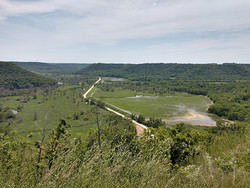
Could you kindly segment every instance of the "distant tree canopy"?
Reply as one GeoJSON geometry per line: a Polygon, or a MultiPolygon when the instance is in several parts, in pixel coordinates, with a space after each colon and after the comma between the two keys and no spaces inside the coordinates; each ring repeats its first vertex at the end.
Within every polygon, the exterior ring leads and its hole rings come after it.
{"type": "Polygon", "coordinates": [[[77,72],[79,74],[95,77],[99,76],[106,77],[118,77],[127,79],[127,81],[106,84],[102,86],[104,90],[111,90],[115,87],[121,87],[125,89],[131,89],[133,90],[159,94],[175,92],[184,92],[197,95],[206,95],[215,103],[209,107],[208,112],[215,114],[220,117],[224,117],[230,120],[243,121],[250,121],[249,111],[250,97],[249,93],[250,89],[250,64],[237,64],[233,63],[215,64],[165,64],[161,63],[141,64],[102,64],[100,63],[91,65],[77,72]]]}
{"type": "Polygon", "coordinates": [[[216,115],[222,117],[224,117],[230,120],[245,121],[250,121],[250,113],[249,109],[250,103],[250,81],[248,80],[229,81],[223,82],[208,81],[200,80],[201,81],[193,80],[182,80],[174,79],[172,80],[164,80],[142,81],[130,81],[128,80],[120,82],[110,82],[106,81],[105,84],[98,85],[99,88],[104,91],[113,91],[117,88],[127,90],[127,89],[135,91],[155,94],[160,95],[169,94],[173,94],[176,92],[181,92],[198,95],[204,95],[210,98],[214,103],[209,107],[208,112],[216,115]]]}
{"type": "Polygon", "coordinates": [[[84,68],[90,64],[72,63],[50,63],[32,62],[11,62],[29,71],[40,73],[71,73],[75,71],[80,70],[84,68]]]}
{"type": "Polygon", "coordinates": [[[169,64],[158,63],[144,64],[105,64],[97,63],[89,66],[77,72],[79,74],[83,74],[91,76],[100,76],[117,77],[126,78],[132,80],[142,81],[163,80],[174,79],[197,80],[221,81],[244,80],[250,80],[250,66],[247,64],[237,64],[233,63],[215,64],[179,64],[175,63],[169,64]]]}
{"type": "Polygon", "coordinates": [[[0,88],[17,89],[33,87],[35,87],[43,85],[51,85],[56,84],[56,81],[49,79],[28,71],[12,63],[6,62],[0,62],[0,88]]]}

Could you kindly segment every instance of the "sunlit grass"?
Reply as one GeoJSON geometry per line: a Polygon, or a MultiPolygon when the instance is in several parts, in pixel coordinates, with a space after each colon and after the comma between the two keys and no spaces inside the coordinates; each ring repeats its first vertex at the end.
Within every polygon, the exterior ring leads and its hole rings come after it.
{"type": "Polygon", "coordinates": [[[75,136],[78,134],[87,135],[90,128],[95,128],[95,124],[89,116],[88,112],[92,106],[86,105],[84,101],[81,96],[83,92],[80,86],[61,86],[50,94],[44,97],[42,94],[38,94],[36,99],[33,98],[33,95],[29,96],[29,100],[25,103],[20,102],[17,98],[21,99],[25,97],[11,97],[1,98],[1,103],[5,109],[7,107],[17,110],[19,105],[24,107],[19,111],[14,120],[9,120],[0,124],[5,125],[10,124],[10,127],[14,129],[19,133],[24,134],[34,133],[34,137],[39,137],[40,132],[44,127],[47,121],[46,131],[50,131],[52,128],[56,128],[61,118],[64,118],[71,126],[70,130],[72,135],[75,136]],[[75,113],[79,116],[76,120],[74,117],[75,113]],[[36,113],[36,119],[34,117],[36,113]]]}
{"type": "Polygon", "coordinates": [[[102,91],[101,89],[97,89],[93,96],[118,107],[136,114],[140,114],[146,117],[169,118],[177,116],[184,115],[187,109],[194,109],[200,112],[206,112],[207,108],[210,104],[210,100],[203,96],[194,95],[182,93],[177,93],[173,95],[166,95],[158,96],[146,93],[129,90],[124,90],[117,88],[112,92],[110,91],[102,91]],[[142,97],[135,97],[139,95],[142,95],[142,97]]]}

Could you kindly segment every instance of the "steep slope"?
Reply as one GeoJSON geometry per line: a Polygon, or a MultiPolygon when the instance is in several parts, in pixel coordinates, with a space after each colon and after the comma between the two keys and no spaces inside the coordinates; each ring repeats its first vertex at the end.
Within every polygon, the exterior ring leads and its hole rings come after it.
{"type": "Polygon", "coordinates": [[[12,63],[8,62],[0,62],[0,87],[4,88],[13,89],[28,88],[34,86],[34,87],[49,84],[47,85],[51,85],[57,83],[53,80],[45,78],[34,73],[28,71],[12,63]]]}
{"type": "Polygon", "coordinates": [[[58,67],[52,64],[47,63],[33,62],[11,62],[29,71],[40,73],[49,73],[61,71],[58,67]]]}

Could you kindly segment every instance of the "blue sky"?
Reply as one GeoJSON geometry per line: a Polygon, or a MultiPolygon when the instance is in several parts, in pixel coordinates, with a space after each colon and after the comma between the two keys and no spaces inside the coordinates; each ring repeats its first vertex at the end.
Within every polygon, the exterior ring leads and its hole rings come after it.
{"type": "Polygon", "coordinates": [[[64,62],[80,62],[84,63],[101,62],[128,63],[164,62],[195,63],[220,63],[227,62],[250,63],[250,0],[244,0],[0,0],[0,60],[23,61],[64,62]]]}

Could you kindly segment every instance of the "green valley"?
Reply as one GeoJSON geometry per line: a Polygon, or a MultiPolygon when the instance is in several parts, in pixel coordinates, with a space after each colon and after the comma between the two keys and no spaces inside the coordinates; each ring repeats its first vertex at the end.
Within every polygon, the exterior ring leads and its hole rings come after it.
{"type": "Polygon", "coordinates": [[[232,64],[220,65],[194,65],[144,64],[140,65],[126,64],[92,64],[79,71],[79,66],[66,66],[63,72],[52,73],[50,68],[42,70],[41,65],[25,64],[40,69],[41,76],[27,71],[11,63],[3,63],[3,71],[0,100],[0,187],[120,187],[245,187],[249,185],[250,138],[249,120],[250,122],[249,99],[249,66],[232,64]],[[142,128],[142,134],[138,134],[138,124],[143,124],[147,128],[142,128]],[[122,117],[118,116],[115,111],[121,113],[122,117]],[[98,82],[99,76],[103,78],[98,82]],[[73,69],[78,72],[72,73],[73,69]]]}
{"type": "Polygon", "coordinates": [[[192,118],[192,114],[189,112],[193,110],[196,112],[202,113],[205,115],[208,108],[211,103],[209,99],[203,96],[200,96],[182,93],[178,93],[170,95],[153,95],[149,93],[138,92],[129,90],[123,90],[120,88],[110,91],[103,91],[100,89],[95,90],[91,96],[95,98],[101,99],[108,104],[116,106],[124,110],[125,113],[138,114],[142,115],[147,118],[160,118],[164,120],[169,120],[176,117],[181,117],[192,118]]]}

